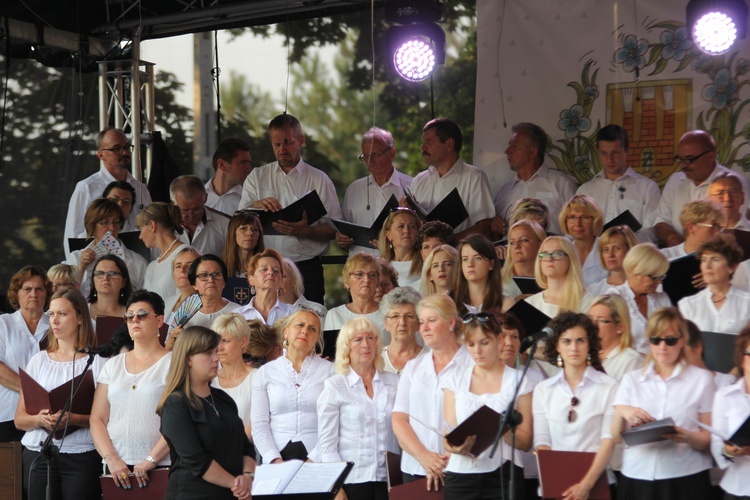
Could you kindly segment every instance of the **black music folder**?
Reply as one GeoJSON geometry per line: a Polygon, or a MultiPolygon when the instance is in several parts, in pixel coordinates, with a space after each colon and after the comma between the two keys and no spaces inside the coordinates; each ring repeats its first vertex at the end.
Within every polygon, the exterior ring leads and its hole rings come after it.
{"type": "Polygon", "coordinates": [[[456,187],[428,213],[421,207],[411,191],[406,188],[404,189],[409,206],[413,209],[422,220],[427,221],[439,220],[448,224],[455,229],[469,216],[468,212],[456,187]]]}
{"type": "Polygon", "coordinates": [[[694,275],[701,273],[700,266],[700,262],[694,253],[670,261],[670,265],[665,278],[662,284],[664,292],[668,295],[673,305],[676,306],[680,299],[698,293],[699,289],[692,284],[694,275]]]}
{"type": "Polygon", "coordinates": [[[322,202],[316,190],[312,190],[301,198],[289,205],[276,212],[266,211],[259,209],[250,209],[259,216],[265,235],[283,235],[273,228],[272,223],[280,221],[295,222],[302,220],[303,212],[307,214],[308,225],[315,223],[328,213],[322,202]]]}

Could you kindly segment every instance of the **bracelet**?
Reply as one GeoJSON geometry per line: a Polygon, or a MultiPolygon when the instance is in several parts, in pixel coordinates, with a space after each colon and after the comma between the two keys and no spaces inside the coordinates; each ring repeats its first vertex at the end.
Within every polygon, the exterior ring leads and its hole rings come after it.
{"type": "Polygon", "coordinates": [[[730,462],[734,462],[734,458],[736,458],[737,457],[730,455],[731,454],[727,453],[726,448],[724,445],[721,450],[721,454],[723,458],[730,462]]]}
{"type": "Polygon", "coordinates": [[[157,461],[150,455],[148,455],[145,459],[145,460],[150,462],[156,465],[157,463],[157,461]]]}
{"type": "Polygon", "coordinates": [[[255,472],[253,471],[243,471],[243,475],[249,475],[254,481],[255,476],[255,472]]]}

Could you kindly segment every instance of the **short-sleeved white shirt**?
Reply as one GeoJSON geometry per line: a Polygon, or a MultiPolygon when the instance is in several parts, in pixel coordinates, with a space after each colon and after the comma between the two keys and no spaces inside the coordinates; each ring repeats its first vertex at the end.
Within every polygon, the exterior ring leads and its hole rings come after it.
{"type": "Polygon", "coordinates": [[[219,377],[215,377],[212,382],[213,386],[221,389],[229,395],[236,403],[239,415],[245,427],[251,426],[251,414],[252,386],[254,377],[257,373],[258,369],[252,369],[241,383],[236,386],[231,388],[224,387],[221,385],[219,377]]]}
{"type": "MultiPolygon", "coordinates": [[[[726,437],[730,437],[744,422],[750,414],[750,398],[746,390],[744,377],[733,384],[719,389],[714,397],[712,412],[712,427],[726,437]]],[[[739,497],[745,497],[750,496],[750,484],[746,481],[750,474],[750,456],[742,456],[734,458],[732,463],[722,456],[721,452],[724,445],[723,439],[712,433],[711,438],[711,451],[716,462],[719,467],[726,470],[720,484],[721,488],[726,492],[739,497]]]]}
{"type": "MultiPolygon", "coordinates": [[[[551,318],[556,317],[560,311],[560,306],[546,302],[543,297],[543,292],[540,292],[523,299],[527,302],[532,305],[551,318]]],[[[577,312],[587,314],[591,304],[593,302],[593,298],[587,290],[581,298],[581,304],[577,312]]]]}
{"type": "Polygon", "coordinates": [[[603,367],[608,375],[619,382],[625,374],[638,369],[642,368],[645,358],[633,348],[621,349],[618,345],[609,353],[607,357],[601,360],[603,367]]]}
{"type": "Polygon", "coordinates": [[[712,293],[708,287],[694,295],[685,297],[678,302],[678,307],[685,318],[695,323],[701,331],[737,334],[750,322],[750,294],[731,285],[726,297],[726,301],[721,309],[717,309],[712,299],[712,293]]]}
{"type": "Polygon", "coordinates": [[[179,292],[174,281],[172,266],[175,259],[181,250],[185,245],[184,243],[178,243],[169,255],[161,262],[156,259],[150,262],[146,268],[143,286],[145,289],[159,294],[165,301],[179,292]]]}
{"type": "Polygon", "coordinates": [[[232,311],[240,314],[248,321],[255,319],[262,321],[266,324],[271,325],[278,320],[287,316],[297,311],[297,308],[293,305],[282,302],[277,299],[276,303],[272,308],[269,313],[267,321],[261,315],[254,306],[255,296],[247,304],[232,311]]]}

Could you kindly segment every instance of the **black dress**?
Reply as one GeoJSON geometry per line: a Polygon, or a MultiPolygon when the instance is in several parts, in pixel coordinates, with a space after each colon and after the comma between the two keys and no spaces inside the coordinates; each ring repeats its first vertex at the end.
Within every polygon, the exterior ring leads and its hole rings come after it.
{"type": "Polygon", "coordinates": [[[165,499],[234,499],[231,490],[205,481],[202,477],[213,459],[234,477],[243,474],[243,460],[245,456],[255,457],[255,449],[246,436],[243,423],[238,414],[236,404],[230,396],[220,389],[210,387],[213,402],[210,397],[205,399],[202,410],[192,409],[183,391],[176,391],[168,397],[162,409],[161,422],[161,432],[170,447],[171,466],[165,499]],[[208,402],[216,405],[214,409],[208,402]]]}

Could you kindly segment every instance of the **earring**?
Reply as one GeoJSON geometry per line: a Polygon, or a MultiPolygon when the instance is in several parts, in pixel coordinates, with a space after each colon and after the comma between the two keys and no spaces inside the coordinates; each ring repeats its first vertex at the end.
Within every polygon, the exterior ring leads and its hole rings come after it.
{"type": "Polygon", "coordinates": [[[591,357],[590,353],[587,357],[587,365],[590,366],[591,366],[591,357]]]}
{"type": "Polygon", "coordinates": [[[255,295],[256,291],[254,286],[251,285],[250,289],[250,293],[251,295],[255,295]]]}
{"type": "Polygon", "coordinates": [[[393,246],[392,241],[389,241],[389,250],[393,251],[393,246]]]}
{"type": "Polygon", "coordinates": [[[282,295],[282,291],[280,288],[277,292],[277,296],[280,297],[282,295]]]}
{"type": "Polygon", "coordinates": [[[287,348],[289,347],[289,343],[288,339],[285,338],[283,341],[283,347],[287,348]]]}
{"type": "Polygon", "coordinates": [[[563,361],[561,355],[559,355],[557,356],[556,365],[561,368],[563,367],[563,361]]]}
{"type": "Polygon", "coordinates": [[[120,298],[124,298],[124,291],[125,290],[121,289],[120,294],[120,298]]]}
{"type": "Polygon", "coordinates": [[[93,292],[93,300],[96,301],[98,296],[96,289],[94,289],[93,292]]]}

